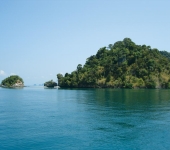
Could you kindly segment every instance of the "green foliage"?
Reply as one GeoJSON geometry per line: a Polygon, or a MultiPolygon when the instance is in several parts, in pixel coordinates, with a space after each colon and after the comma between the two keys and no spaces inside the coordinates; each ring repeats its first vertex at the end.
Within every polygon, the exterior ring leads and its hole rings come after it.
{"type": "Polygon", "coordinates": [[[151,81],[147,81],[146,84],[147,89],[148,88],[152,88],[152,89],[156,88],[156,84],[153,80],[151,81]]]}
{"type": "Polygon", "coordinates": [[[48,87],[52,87],[57,86],[57,83],[52,80],[46,82],[45,81],[44,86],[48,87]]]}
{"type": "Polygon", "coordinates": [[[169,82],[167,83],[166,84],[166,88],[170,89],[170,82],[169,82]]]}
{"type": "Polygon", "coordinates": [[[1,85],[8,87],[12,87],[15,83],[20,82],[22,82],[24,85],[24,82],[22,78],[17,75],[12,75],[12,76],[5,78],[7,79],[2,80],[1,85]]]}
{"type": "Polygon", "coordinates": [[[57,75],[58,81],[59,86],[64,87],[101,87],[124,88],[170,88],[170,61],[167,56],[170,56],[168,52],[161,52],[156,49],[151,49],[151,46],[141,45],[136,45],[130,38],[126,38],[122,41],[119,41],[113,44],[109,44],[109,46],[101,48],[97,51],[96,55],[93,55],[87,58],[86,62],[83,67],[80,63],[77,67],[76,70],[71,73],[66,73],[64,77],[60,74],[57,75]],[[165,54],[167,55],[165,58],[165,54]]]}
{"type": "Polygon", "coordinates": [[[161,54],[169,59],[170,59],[170,52],[164,51],[160,51],[161,54]]]}
{"type": "Polygon", "coordinates": [[[61,74],[57,74],[57,78],[60,79],[64,76],[61,74]]]}

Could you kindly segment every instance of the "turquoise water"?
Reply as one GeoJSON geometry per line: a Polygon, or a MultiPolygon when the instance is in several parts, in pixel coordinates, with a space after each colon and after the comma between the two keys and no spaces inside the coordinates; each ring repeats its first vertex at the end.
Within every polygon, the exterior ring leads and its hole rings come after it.
{"type": "Polygon", "coordinates": [[[170,149],[170,90],[144,90],[101,89],[53,89],[45,89],[42,87],[28,87],[23,89],[8,89],[0,88],[0,150],[16,150],[29,149],[34,150],[43,149],[41,150],[50,149],[115,149],[132,150],[134,149],[153,150],[157,149],[164,150],[170,149]]]}

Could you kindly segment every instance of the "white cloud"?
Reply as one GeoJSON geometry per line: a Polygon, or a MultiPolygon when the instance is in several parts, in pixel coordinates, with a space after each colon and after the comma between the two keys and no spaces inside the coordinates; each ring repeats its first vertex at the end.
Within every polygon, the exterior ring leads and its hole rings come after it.
{"type": "Polygon", "coordinates": [[[0,75],[5,75],[5,72],[2,70],[0,70],[0,75]]]}
{"type": "Polygon", "coordinates": [[[10,75],[17,75],[15,73],[11,73],[10,75]]]}

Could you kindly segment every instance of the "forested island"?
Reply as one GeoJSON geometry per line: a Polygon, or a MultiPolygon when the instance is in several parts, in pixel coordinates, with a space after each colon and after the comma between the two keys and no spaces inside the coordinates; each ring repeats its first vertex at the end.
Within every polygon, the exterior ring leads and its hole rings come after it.
{"type": "Polygon", "coordinates": [[[52,80],[51,80],[49,81],[48,81],[44,83],[44,87],[53,88],[58,85],[57,84],[57,83],[52,80]]]}
{"type": "Polygon", "coordinates": [[[6,79],[2,80],[1,85],[1,87],[10,88],[19,88],[24,87],[24,82],[22,78],[17,75],[10,75],[12,76],[5,78],[6,79]]]}
{"type": "Polygon", "coordinates": [[[160,51],[156,48],[152,49],[150,46],[142,45],[136,45],[130,38],[126,38],[122,41],[119,41],[113,44],[109,44],[109,46],[100,48],[95,55],[93,55],[86,59],[86,63],[84,65],[78,64],[77,69],[70,73],[72,74],[67,73],[63,76],[62,74],[57,74],[58,82],[59,87],[72,88],[79,88],[77,87],[84,88],[170,88],[170,53],[164,51],[160,51]]]}

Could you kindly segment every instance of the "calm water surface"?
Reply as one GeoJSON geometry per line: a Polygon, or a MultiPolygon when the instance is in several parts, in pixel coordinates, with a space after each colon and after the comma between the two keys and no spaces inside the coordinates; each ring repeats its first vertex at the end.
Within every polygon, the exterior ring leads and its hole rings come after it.
{"type": "Polygon", "coordinates": [[[49,149],[94,149],[139,150],[153,150],[157,149],[164,150],[170,149],[170,90],[146,90],[98,89],[50,89],[45,89],[42,87],[29,87],[22,89],[8,89],[0,88],[0,150],[16,150],[27,149],[36,150],[40,149],[44,150],[49,149]]]}

